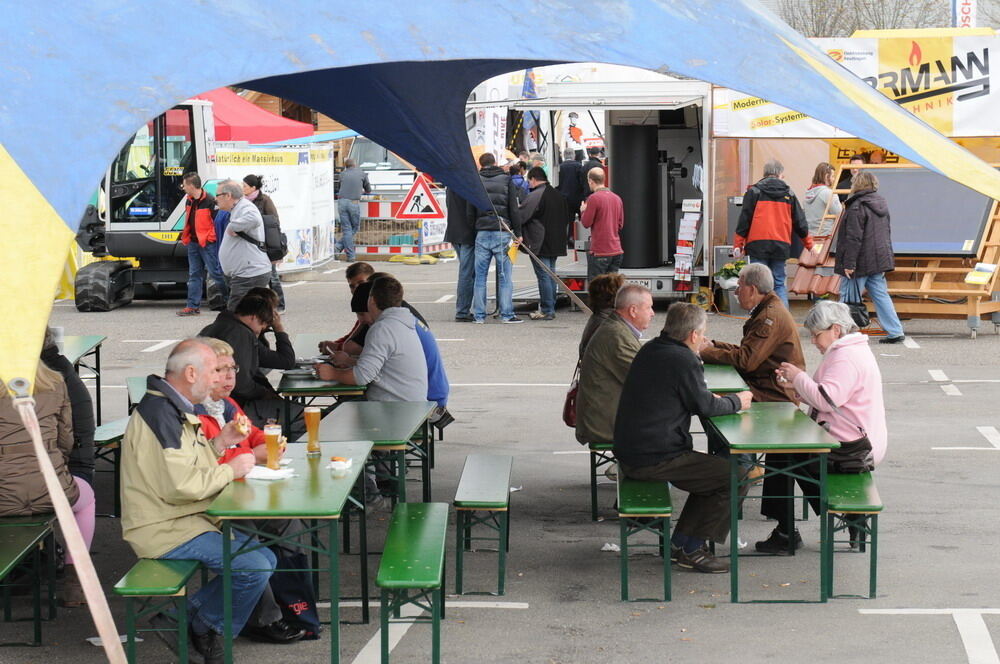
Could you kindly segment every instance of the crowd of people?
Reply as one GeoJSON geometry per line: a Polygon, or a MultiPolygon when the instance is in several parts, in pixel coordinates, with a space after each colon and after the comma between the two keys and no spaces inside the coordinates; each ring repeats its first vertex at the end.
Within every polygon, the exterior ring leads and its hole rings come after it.
{"type": "MultiPolygon", "coordinates": [[[[750,312],[739,341],[727,342],[708,338],[706,311],[692,304],[679,302],[670,305],[661,334],[642,346],[638,339],[652,319],[651,294],[641,285],[620,285],[611,299],[615,275],[604,275],[591,282],[591,302],[598,303],[584,333],[580,356],[575,437],[583,444],[610,442],[621,472],[633,479],[666,482],[689,494],[671,539],[670,556],[679,566],[705,573],[726,573],[729,564],[711,554],[710,544],[724,542],[729,532],[730,479],[727,443],[708,434],[707,453],[695,451],[690,426],[692,417],[706,418],[746,410],[754,400],[808,405],[810,416],[843,445],[833,467],[844,473],[871,469],[886,456],[887,434],[880,372],[866,336],[860,333],[845,303],[817,301],[804,323],[823,359],[811,377],[807,371],[796,324],[776,291],[773,274],[765,262],[747,264],[740,273],[736,292],[742,306],[750,312]],[[717,396],[708,390],[703,373],[704,363],[731,365],[746,382],[750,390],[717,396]]],[[[788,519],[792,489],[790,476],[767,474],[763,481],[761,514],[778,522],[771,535],[755,544],[756,551],[780,556],[802,546],[801,536],[788,519]]],[[[768,467],[779,468],[806,461],[797,480],[806,496],[818,496],[819,469],[817,459],[791,454],[768,457],[768,467]]],[[[756,466],[746,459],[740,462],[751,480],[756,466]]],[[[810,499],[814,511],[819,511],[818,499],[810,499]]]]}
{"type": "Polygon", "coordinates": [[[620,197],[605,186],[606,177],[599,148],[589,148],[587,161],[581,163],[572,149],[567,149],[559,169],[559,185],[552,186],[542,156],[524,154],[501,165],[492,153],[484,152],[479,158],[479,174],[490,203],[489,209],[480,209],[449,189],[447,195],[447,228],[444,240],[454,247],[459,261],[455,321],[485,324],[487,283],[491,265],[495,263],[499,321],[509,324],[524,322],[514,313],[511,248],[525,246],[535,258],[532,262],[538,285],[539,297],[538,309],[530,314],[532,320],[553,320],[558,286],[552,275],[559,257],[565,256],[576,218],[592,233],[588,257],[588,281],[601,274],[619,272],[623,255],[619,234],[624,225],[624,207],[620,197]]]}

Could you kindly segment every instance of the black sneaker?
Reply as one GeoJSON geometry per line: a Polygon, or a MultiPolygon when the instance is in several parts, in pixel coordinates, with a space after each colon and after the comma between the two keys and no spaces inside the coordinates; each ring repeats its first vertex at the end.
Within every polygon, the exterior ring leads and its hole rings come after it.
{"type": "Polygon", "coordinates": [[[224,658],[224,653],[222,641],[222,637],[211,630],[201,635],[196,634],[189,625],[189,641],[195,652],[199,654],[205,664],[223,664],[224,658]]]}
{"type": "Polygon", "coordinates": [[[523,319],[514,316],[500,321],[504,324],[514,324],[523,323],[523,319]]]}
{"type": "MultiPolygon", "coordinates": [[[[781,533],[776,527],[766,540],[757,542],[755,546],[756,551],[776,555],[789,555],[789,545],[788,536],[781,533]]],[[[793,536],[794,540],[794,549],[798,549],[802,548],[803,544],[801,536],[796,529],[793,536]]]]}
{"type": "Polygon", "coordinates": [[[677,555],[677,563],[680,567],[697,571],[703,573],[709,573],[716,574],[729,572],[730,567],[728,563],[718,559],[703,548],[699,548],[693,552],[687,553],[682,550],[678,550],[677,555]]]}
{"type": "Polygon", "coordinates": [[[674,546],[671,542],[670,547],[670,558],[672,563],[677,563],[680,556],[682,552],[682,548],[675,545],[674,546]]]}
{"type": "Polygon", "coordinates": [[[287,644],[300,640],[305,634],[305,630],[292,626],[282,619],[268,625],[255,627],[246,626],[240,634],[254,641],[281,644],[287,644]]]}
{"type": "Polygon", "coordinates": [[[475,320],[471,314],[467,316],[455,316],[455,322],[474,322],[475,320]]]}
{"type": "Polygon", "coordinates": [[[879,340],[879,344],[895,344],[903,342],[905,339],[905,334],[900,336],[892,337],[885,337],[879,340]]]}

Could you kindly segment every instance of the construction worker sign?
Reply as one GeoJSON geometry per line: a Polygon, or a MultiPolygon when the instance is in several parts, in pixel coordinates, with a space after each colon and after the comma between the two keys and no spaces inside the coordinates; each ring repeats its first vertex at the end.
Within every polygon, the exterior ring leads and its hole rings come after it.
{"type": "Polygon", "coordinates": [[[419,174],[414,181],[413,185],[401,203],[395,216],[399,220],[418,220],[441,219],[445,216],[442,208],[433,193],[426,178],[423,174],[419,174]]]}

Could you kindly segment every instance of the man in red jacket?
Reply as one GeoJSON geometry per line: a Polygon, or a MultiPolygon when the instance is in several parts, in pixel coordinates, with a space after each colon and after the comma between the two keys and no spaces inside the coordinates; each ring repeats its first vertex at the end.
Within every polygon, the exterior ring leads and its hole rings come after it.
{"type": "Polygon", "coordinates": [[[218,259],[218,240],[214,224],[216,201],[203,189],[200,176],[194,172],[189,172],[183,176],[182,188],[187,195],[185,210],[185,223],[181,235],[181,243],[187,247],[189,269],[186,306],[176,314],[182,316],[199,315],[204,287],[204,273],[206,269],[219,290],[223,304],[228,298],[228,288],[218,259]]]}
{"type": "Polygon", "coordinates": [[[799,236],[806,249],[812,250],[813,242],[803,210],[796,197],[783,178],[783,166],[778,160],[770,160],[765,165],[762,179],[749,187],[744,196],[741,214],[734,236],[734,258],[747,254],[749,262],[766,264],[771,271],[774,279],[774,292],[788,308],[788,299],[785,284],[785,264],[789,257],[792,231],[799,236]]]}
{"type": "Polygon", "coordinates": [[[605,174],[601,168],[591,168],[587,174],[588,183],[592,194],[580,205],[582,226],[591,229],[590,247],[588,257],[588,283],[601,274],[618,272],[622,264],[623,254],[619,234],[624,224],[623,204],[621,198],[605,186],[605,174]]]}

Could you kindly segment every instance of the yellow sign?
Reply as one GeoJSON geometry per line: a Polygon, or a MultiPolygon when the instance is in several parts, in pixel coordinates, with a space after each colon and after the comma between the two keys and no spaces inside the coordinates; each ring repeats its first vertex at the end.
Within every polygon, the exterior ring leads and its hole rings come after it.
{"type": "Polygon", "coordinates": [[[268,151],[246,152],[228,152],[219,150],[216,154],[216,163],[222,165],[296,165],[301,163],[299,151],[268,151]]]}
{"type": "Polygon", "coordinates": [[[178,241],[181,232],[173,231],[170,232],[152,232],[146,233],[147,236],[155,240],[166,243],[174,243],[178,241]]]}

